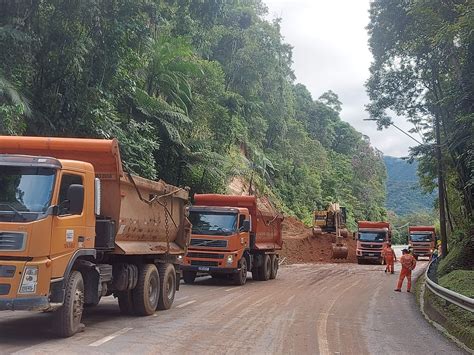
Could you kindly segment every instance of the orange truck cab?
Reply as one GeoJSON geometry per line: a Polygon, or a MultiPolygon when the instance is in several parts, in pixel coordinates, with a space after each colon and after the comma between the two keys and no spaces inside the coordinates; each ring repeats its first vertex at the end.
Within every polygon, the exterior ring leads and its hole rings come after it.
{"type": "Polygon", "coordinates": [[[36,137],[0,137],[0,310],[54,311],[54,327],[58,335],[65,337],[73,335],[83,327],[81,320],[83,307],[97,305],[101,297],[112,295],[118,298],[121,311],[128,314],[151,315],[157,309],[171,308],[180,275],[179,267],[190,237],[190,225],[186,218],[188,192],[160,181],[152,181],[123,173],[117,140],[76,139],[36,137]]]}
{"type": "Polygon", "coordinates": [[[382,251],[386,244],[391,242],[391,228],[388,222],[359,221],[358,223],[357,242],[356,253],[358,264],[361,264],[368,261],[374,261],[383,264],[384,261],[382,255],[382,251]]]}
{"type": "Polygon", "coordinates": [[[413,256],[417,259],[421,256],[426,257],[430,257],[435,247],[436,238],[435,227],[433,226],[410,226],[408,229],[408,243],[411,248],[413,252],[413,256]]]}
{"type": "Polygon", "coordinates": [[[282,216],[263,211],[257,206],[257,200],[255,196],[234,196],[214,194],[195,194],[194,199],[196,204],[189,208],[189,218],[192,225],[191,241],[182,266],[184,282],[193,283],[197,274],[209,274],[217,278],[231,278],[236,285],[244,285],[247,278],[247,271],[251,271],[253,280],[265,281],[276,277],[279,265],[277,252],[282,246],[282,216]]]}

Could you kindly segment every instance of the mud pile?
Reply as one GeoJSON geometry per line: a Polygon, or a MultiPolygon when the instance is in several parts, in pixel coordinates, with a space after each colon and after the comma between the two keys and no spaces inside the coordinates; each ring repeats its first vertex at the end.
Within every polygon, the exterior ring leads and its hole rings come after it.
{"type": "Polygon", "coordinates": [[[292,217],[286,217],[283,223],[283,248],[280,252],[280,257],[282,261],[285,257],[284,264],[303,263],[356,263],[357,261],[355,253],[356,249],[356,242],[350,237],[344,239],[348,249],[348,258],[344,260],[336,260],[331,258],[332,252],[332,245],[335,241],[335,235],[328,233],[324,233],[316,237],[312,237],[312,231],[300,221],[292,217]]]}

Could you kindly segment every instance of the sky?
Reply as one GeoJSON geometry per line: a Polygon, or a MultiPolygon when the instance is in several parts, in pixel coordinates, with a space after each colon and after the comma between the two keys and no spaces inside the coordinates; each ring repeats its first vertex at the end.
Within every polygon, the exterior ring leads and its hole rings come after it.
{"type": "MultiPolygon", "coordinates": [[[[364,85],[369,76],[369,69],[372,58],[368,45],[368,35],[365,28],[369,22],[369,0],[263,0],[269,9],[268,19],[282,18],[281,29],[285,42],[293,46],[293,67],[296,77],[296,81],[305,85],[316,100],[324,91],[332,90],[338,95],[343,107],[341,118],[369,137],[372,144],[386,155],[400,157],[408,155],[408,146],[417,144],[393,127],[378,132],[375,122],[362,120],[370,117],[364,108],[369,101],[364,85]]],[[[413,126],[401,118],[394,119],[395,124],[407,131],[413,126]]]]}

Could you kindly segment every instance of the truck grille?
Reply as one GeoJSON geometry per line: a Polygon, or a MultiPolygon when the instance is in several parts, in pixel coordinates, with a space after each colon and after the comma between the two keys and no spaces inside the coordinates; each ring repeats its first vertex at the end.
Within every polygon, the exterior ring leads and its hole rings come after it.
{"type": "Polygon", "coordinates": [[[7,295],[9,294],[11,285],[9,284],[0,284],[0,295],[7,295]]]}
{"type": "Polygon", "coordinates": [[[208,261],[192,260],[191,263],[192,266],[203,266],[216,267],[218,266],[218,262],[212,261],[208,261]]]}
{"type": "Polygon", "coordinates": [[[190,243],[191,246],[202,247],[207,247],[226,248],[227,246],[227,241],[225,240],[202,239],[197,239],[193,238],[190,243]]]}
{"type": "Polygon", "coordinates": [[[192,252],[188,252],[187,256],[193,258],[203,258],[218,259],[222,259],[224,258],[224,254],[218,254],[206,253],[192,252]]]}
{"type": "Polygon", "coordinates": [[[362,249],[363,248],[372,249],[381,249],[382,247],[382,245],[378,244],[361,244],[362,249]]]}
{"type": "Polygon", "coordinates": [[[0,265],[0,277],[7,278],[9,278],[13,277],[15,273],[16,267],[11,265],[0,265]]]}
{"type": "Polygon", "coordinates": [[[25,239],[25,233],[7,232],[0,232],[0,250],[16,251],[20,251],[24,249],[25,239]]]}

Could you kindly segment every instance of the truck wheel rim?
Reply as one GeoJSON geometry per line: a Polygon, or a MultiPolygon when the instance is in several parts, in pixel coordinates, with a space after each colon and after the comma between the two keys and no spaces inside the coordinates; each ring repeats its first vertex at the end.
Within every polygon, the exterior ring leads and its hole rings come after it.
{"type": "Polygon", "coordinates": [[[166,283],[166,290],[167,296],[169,300],[172,298],[173,294],[173,290],[174,286],[173,281],[171,275],[170,275],[166,283]]]}
{"type": "Polygon", "coordinates": [[[245,261],[242,262],[241,271],[242,279],[245,280],[247,275],[247,265],[245,261]]]}
{"type": "Polygon", "coordinates": [[[155,278],[151,278],[150,280],[149,287],[149,291],[148,289],[149,295],[149,301],[151,305],[155,305],[157,301],[158,293],[157,287],[157,283],[155,278]]]}
{"type": "Polygon", "coordinates": [[[83,305],[84,295],[82,291],[83,290],[77,289],[74,296],[73,307],[73,315],[74,323],[76,323],[80,322],[83,310],[83,305]]]}

